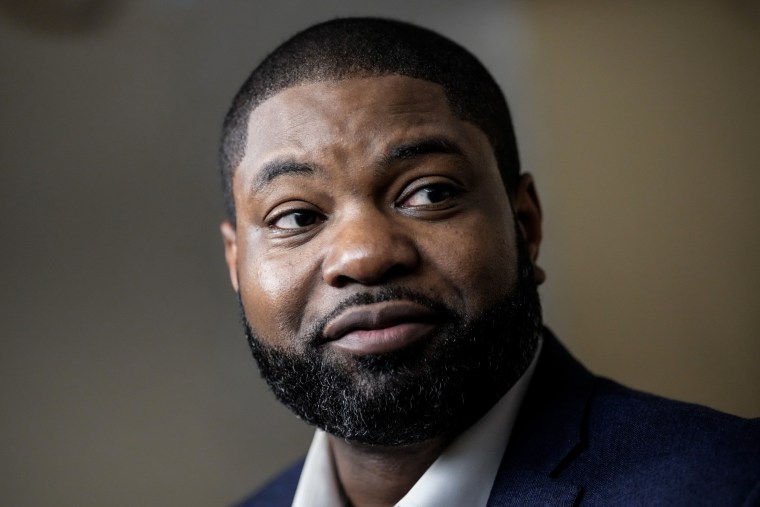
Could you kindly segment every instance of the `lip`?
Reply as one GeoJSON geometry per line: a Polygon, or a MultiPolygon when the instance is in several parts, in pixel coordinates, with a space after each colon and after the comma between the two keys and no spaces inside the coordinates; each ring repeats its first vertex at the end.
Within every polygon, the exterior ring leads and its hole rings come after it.
{"type": "Polygon", "coordinates": [[[348,309],[329,322],[324,329],[324,334],[330,345],[356,355],[379,354],[401,349],[425,337],[436,328],[436,312],[424,306],[410,301],[391,301],[353,307],[348,309]]]}

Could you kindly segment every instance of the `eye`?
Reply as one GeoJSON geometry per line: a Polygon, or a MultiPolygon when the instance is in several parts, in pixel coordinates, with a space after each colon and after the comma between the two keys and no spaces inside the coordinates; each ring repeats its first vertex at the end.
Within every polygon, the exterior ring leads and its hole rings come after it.
{"type": "Polygon", "coordinates": [[[314,211],[306,209],[299,209],[286,212],[279,215],[272,220],[269,225],[274,228],[285,230],[293,230],[310,227],[316,224],[322,220],[322,216],[318,213],[314,211]]]}
{"type": "Polygon", "coordinates": [[[414,191],[409,195],[403,198],[401,205],[403,207],[420,207],[436,205],[454,197],[460,193],[459,189],[452,184],[440,183],[435,183],[426,185],[414,191]]]}

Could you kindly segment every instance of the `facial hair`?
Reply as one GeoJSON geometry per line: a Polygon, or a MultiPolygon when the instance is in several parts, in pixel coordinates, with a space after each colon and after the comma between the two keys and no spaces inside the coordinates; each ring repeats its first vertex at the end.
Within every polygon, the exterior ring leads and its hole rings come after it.
{"type": "Polygon", "coordinates": [[[535,352],[542,326],[541,308],[533,273],[522,239],[518,233],[518,278],[513,288],[507,288],[492,306],[469,318],[457,309],[407,287],[395,286],[356,295],[346,300],[301,338],[306,348],[297,354],[268,344],[257,335],[245,316],[241,302],[241,314],[247,338],[262,375],[278,399],[303,420],[335,436],[365,445],[396,446],[413,444],[437,437],[456,434],[476,421],[510,389],[527,368],[535,352]],[[410,300],[432,309],[441,320],[438,333],[401,350],[383,354],[340,358],[324,344],[323,329],[331,317],[352,306],[392,300],[410,300]]]}

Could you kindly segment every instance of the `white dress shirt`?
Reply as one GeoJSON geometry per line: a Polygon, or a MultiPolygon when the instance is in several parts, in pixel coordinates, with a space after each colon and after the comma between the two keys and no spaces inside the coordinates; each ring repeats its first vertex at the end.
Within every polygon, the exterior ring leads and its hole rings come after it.
{"type": "MultiPolygon", "coordinates": [[[[525,372],[510,390],[479,420],[455,439],[427,470],[407,494],[397,503],[395,507],[485,507],[487,502],[516,417],[533,373],[543,342],[539,338],[539,344],[531,363],[525,372]]],[[[292,507],[340,507],[345,505],[336,474],[327,434],[317,429],[308,452],[296,491],[292,507]]]]}

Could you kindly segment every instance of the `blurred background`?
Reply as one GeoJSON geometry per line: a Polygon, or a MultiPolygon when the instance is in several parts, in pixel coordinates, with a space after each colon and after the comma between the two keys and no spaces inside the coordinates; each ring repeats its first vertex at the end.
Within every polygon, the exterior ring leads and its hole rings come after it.
{"type": "Polygon", "coordinates": [[[545,243],[540,257],[549,279],[541,289],[547,323],[588,367],[632,386],[746,416],[760,416],[760,199],[760,2],[737,0],[611,2],[558,0],[502,1],[371,1],[0,0],[0,504],[11,506],[226,506],[241,498],[306,449],[312,431],[279,406],[263,385],[245,344],[224,265],[218,226],[223,214],[215,159],[221,119],[238,86],[263,55],[298,29],[338,15],[381,15],[406,19],[440,31],[471,49],[492,71],[510,99],[525,169],[535,174],[545,213],[545,243]]]}

